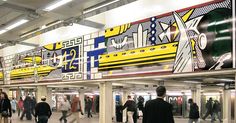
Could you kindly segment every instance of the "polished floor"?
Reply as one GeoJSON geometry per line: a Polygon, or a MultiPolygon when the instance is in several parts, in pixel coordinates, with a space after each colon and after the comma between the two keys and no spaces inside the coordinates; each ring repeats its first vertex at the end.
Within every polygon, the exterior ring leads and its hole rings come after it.
{"type": "MultiPolygon", "coordinates": [[[[12,123],[35,123],[35,121],[33,120],[29,121],[25,120],[25,119],[21,121],[16,115],[15,113],[12,118],[12,123]]],[[[82,118],[80,123],[98,123],[98,116],[96,116],[92,118],[82,118]]],[[[52,117],[50,118],[49,123],[60,123],[59,120],[58,120],[61,115],[61,113],[53,113],[52,117]]],[[[175,121],[175,123],[188,123],[188,120],[186,119],[176,118],[175,121]]],[[[200,121],[200,123],[210,123],[210,120],[205,120],[207,121],[200,121]]],[[[69,116],[68,119],[69,122],[67,123],[70,123],[71,118],[69,116]]],[[[139,119],[138,123],[142,123],[141,119],[140,121],[139,119]]],[[[213,123],[220,123],[217,121],[215,122],[213,123]]]]}

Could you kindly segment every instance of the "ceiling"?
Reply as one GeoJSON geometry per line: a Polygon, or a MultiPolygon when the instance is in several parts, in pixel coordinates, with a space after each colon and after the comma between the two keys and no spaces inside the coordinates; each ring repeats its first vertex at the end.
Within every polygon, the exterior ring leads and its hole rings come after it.
{"type": "Polygon", "coordinates": [[[72,17],[76,17],[80,15],[81,15],[83,10],[90,7],[102,2],[107,1],[105,0],[74,0],[71,2],[56,9],[49,12],[46,12],[42,10],[45,7],[55,1],[53,0],[8,0],[6,1],[0,0],[0,28],[14,20],[18,17],[25,16],[27,16],[30,20],[30,22],[0,35],[0,40],[15,40],[20,38],[20,35],[24,33],[39,27],[41,28],[43,25],[47,24],[56,20],[64,20],[72,17]]]}

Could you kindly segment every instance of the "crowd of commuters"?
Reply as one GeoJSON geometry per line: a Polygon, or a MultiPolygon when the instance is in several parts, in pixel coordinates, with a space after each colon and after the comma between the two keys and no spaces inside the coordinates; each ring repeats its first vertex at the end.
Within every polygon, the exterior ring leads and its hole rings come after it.
{"type": "MultiPolygon", "coordinates": [[[[166,88],[163,86],[159,86],[156,90],[157,95],[157,99],[147,101],[144,107],[144,98],[141,96],[138,97],[138,102],[136,105],[136,101],[129,96],[127,97],[128,99],[124,105],[120,110],[121,111],[127,108],[127,119],[126,123],[136,123],[139,115],[138,110],[143,116],[143,123],[174,123],[173,110],[172,105],[164,100],[166,96],[166,88]]],[[[48,119],[51,117],[52,113],[50,105],[46,101],[46,97],[44,96],[41,97],[41,101],[37,104],[35,98],[27,95],[23,101],[22,96],[18,101],[14,98],[10,101],[7,94],[5,92],[1,92],[0,105],[0,123],[9,123],[9,119],[11,119],[13,113],[18,112],[18,116],[22,121],[25,116],[27,120],[32,120],[32,116],[34,116],[37,123],[48,123],[48,119]]],[[[73,96],[70,102],[67,97],[64,97],[60,104],[59,108],[62,114],[59,120],[62,123],[67,123],[67,117],[72,117],[72,120],[68,123],[75,123],[73,122],[79,123],[80,114],[84,115],[83,114],[80,98],[76,96],[73,96]]],[[[211,114],[211,122],[215,121],[217,117],[221,123],[222,121],[220,116],[221,106],[218,100],[213,101],[210,97],[206,104],[206,110],[207,108],[206,114],[202,117],[204,121],[211,114]]],[[[188,123],[198,123],[200,117],[199,108],[197,104],[192,100],[194,99],[189,99],[188,101],[190,109],[189,110],[189,119],[188,123]]],[[[87,110],[87,114],[88,118],[92,117],[91,111],[93,103],[92,99],[88,96],[85,101],[85,110],[87,110]]]]}

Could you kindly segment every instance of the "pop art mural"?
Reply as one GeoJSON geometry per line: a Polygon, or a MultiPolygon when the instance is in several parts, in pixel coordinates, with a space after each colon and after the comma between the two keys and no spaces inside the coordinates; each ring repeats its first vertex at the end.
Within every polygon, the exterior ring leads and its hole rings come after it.
{"type": "Polygon", "coordinates": [[[191,72],[205,70],[218,70],[232,68],[233,51],[232,36],[232,4],[231,0],[219,0],[193,7],[164,14],[142,20],[121,25],[101,31],[48,45],[29,51],[4,58],[2,66],[7,67],[5,72],[0,72],[0,80],[11,80],[12,83],[26,81],[31,81],[36,78],[39,81],[56,80],[63,81],[96,79],[118,77],[128,77],[134,75],[143,75],[148,73],[161,75],[161,73],[170,74],[176,73],[191,72]]]}
{"type": "Polygon", "coordinates": [[[159,72],[179,73],[186,72],[193,72],[197,70],[218,70],[226,68],[232,68],[232,11],[231,9],[232,5],[231,0],[222,0],[206,4],[166,14],[119,26],[112,28],[106,29],[105,33],[107,49],[107,54],[101,55],[99,61],[99,71],[103,72],[104,76],[121,75],[132,73],[159,72]]]}

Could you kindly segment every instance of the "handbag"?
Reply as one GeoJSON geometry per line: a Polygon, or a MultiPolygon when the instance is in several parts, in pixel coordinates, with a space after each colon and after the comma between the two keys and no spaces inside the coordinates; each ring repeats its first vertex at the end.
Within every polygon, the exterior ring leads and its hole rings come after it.
{"type": "Polygon", "coordinates": [[[8,117],[9,115],[8,111],[2,111],[1,115],[3,116],[1,117],[8,117]]]}

